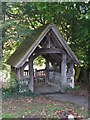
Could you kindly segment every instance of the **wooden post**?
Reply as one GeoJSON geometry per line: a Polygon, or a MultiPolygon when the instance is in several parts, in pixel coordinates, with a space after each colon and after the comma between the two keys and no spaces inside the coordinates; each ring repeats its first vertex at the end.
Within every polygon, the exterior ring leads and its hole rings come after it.
{"type": "Polygon", "coordinates": [[[30,75],[30,81],[29,88],[33,93],[34,91],[34,83],[33,70],[33,58],[31,57],[28,59],[30,60],[30,64],[29,69],[30,67],[29,71],[30,75]]]}
{"type": "MultiPolygon", "coordinates": [[[[15,67],[11,66],[11,76],[10,77],[12,77],[12,75],[14,75],[14,77],[17,76],[16,69],[15,67]],[[13,74],[12,74],[12,73],[13,73],[13,74]]],[[[13,78],[11,78],[11,79],[12,79],[13,78]]]]}
{"type": "Polygon", "coordinates": [[[30,75],[30,58],[28,59],[29,61],[29,67],[28,65],[29,73],[29,77],[30,75]]]}
{"type": "Polygon", "coordinates": [[[70,70],[71,82],[71,87],[74,88],[74,80],[73,67],[73,63],[70,63],[70,70]]]}
{"type": "Polygon", "coordinates": [[[18,79],[21,79],[20,72],[20,68],[17,68],[17,75],[18,79]]]}
{"type": "Polygon", "coordinates": [[[60,75],[61,73],[61,63],[60,61],[59,67],[60,75]]]}
{"type": "Polygon", "coordinates": [[[46,76],[45,83],[48,83],[49,79],[49,59],[47,57],[46,62],[46,76]]]}
{"type": "Polygon", "coordinates": [[[11,72],[15,72],[15,69],[12,65],[11,68],[11,72]]]}
{"type": "Polygon", "coordinates": [[[54,70],[57,70],[57,63],[56,65],[54,60],[53,65],[54,70]]]}
{"type": "Polygon", "coordinates": [[[61,67],[61,71],[62,83],[62,91],[64,92],[66,89],[67,85],[66,72],[66,54],[64,53],[63,52],[62,57],[61,67]]]}
{"type": "Polygon", "coordinates": [[[55,61],[53,61],[53,78],[55,81],[55,70],[56,68],[55,61]]]}
{"type": "Polygon", "coordinates": [[[24,75],[24,67],[22,67],[24,66],[20,67],[20,78],[23,79],[24,75]]]}
{"type": "Polygon", "coordinates": [[[37,81],[37,69],[35,69],[35,81],[37,81]]]}
{"type": "Polygon", "coordinates": [[[71,62],[72,63],[68,63],[68,74],[70,74],[70,76],[73,76],[73,63],[71,62]]]}
{"type": "Polygon", "coordinates": [[[70,63],[70,72],[73,77],[73,63],[70,63]]]}

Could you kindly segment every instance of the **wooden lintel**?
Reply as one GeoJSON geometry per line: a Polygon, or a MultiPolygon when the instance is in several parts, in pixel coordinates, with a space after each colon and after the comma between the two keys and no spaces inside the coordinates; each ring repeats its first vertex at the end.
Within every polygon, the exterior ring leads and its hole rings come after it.
{"type": "Polygon", "coordinates": [[[59,56],[58,56],[54,54],[49,54],[50,57],[49,58],[50,61],[53,61],[60,62],[60,60],[59,56]]]}
{"type": "Polygon", "coordinates": [[[29,85],[29,89],[33,92],[34,92],[34,83],[33,70],[33,59],[32,55],[29,59],[30,64],[29,69],[30,81],[29,85]]]}
{"type": "Polygon", "coordinates": [[[41,48],[37,50],[36,53],[36,54],[39,53],[37,54],[41,53],[43,54],[50,53],[64,53],[64,50],[63,50],[59,48],[41,48]]]}
{"type": "Polygon", "coordinates": [[[66,72],[66,54],[62,54],[62,58],[61,67],[61,71],[62,81],[62,85],[67,85],[66,72]]]}
{"type": "Polygon", "coordinates": [[[50,31],[47,36],[48,41],[47,48],[50,48],[50,42],[51,44],[50,39],[50,31]]]}
{"type": "Polygon", "coordinates": [[[49,59],[50,58],[46,59],[46,78],[45,82],[48,83],[49,79],[49,59]]]}
{"type": "Polygon", "coordinates": [[[26,62],[25,62],[24,66],[23,64],[24,68],[31,63],[28,61],[26,62]]]}

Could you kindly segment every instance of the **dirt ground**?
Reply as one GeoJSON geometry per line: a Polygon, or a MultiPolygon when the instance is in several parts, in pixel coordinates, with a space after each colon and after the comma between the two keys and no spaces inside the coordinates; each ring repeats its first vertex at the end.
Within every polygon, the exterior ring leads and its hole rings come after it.
{"type": "Polygon", "coordinates": [[[66,93],[71,94],[78,96],[82,96],[87,97],[89,96],[88,91],[89,93],[89,88],[88,84],[79,84],[77,85],[81,87],[80,88],[75,90],[74,88],[74,90],[70,90],[66,93]]]}

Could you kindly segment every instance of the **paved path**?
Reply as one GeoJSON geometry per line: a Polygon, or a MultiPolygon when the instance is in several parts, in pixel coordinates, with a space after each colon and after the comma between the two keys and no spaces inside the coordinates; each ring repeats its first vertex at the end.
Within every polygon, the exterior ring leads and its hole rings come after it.
{"type": "Polygon", "coordinates": [[[43,84],[43,85],[35,87],[35,94],[41,94],[46,96],[50,96],[52,99],[53,100],[57,100],[63,102],[70,102],[75,104],[79,106],[79,107],[83,106],[82,107],[88,108],[88,98],[87,97],[72,95],[68,94],[64,94],[60,93],[60,88],[54,87],[50,85],[46,84],[43,84]]]}
{"type": "Polygon", "coordinates": [[[46,94],[53,93],[60,92],[60,88],[46,84],[42,84],[37,86],[34,88],[34,93],[37,94],[46,94]]]}
{"type": "Polygon", "coordinates": [[[75,104],[80,107],[83,107],[88,108],[88,98],[82,96],[78,96],[66,94],[48,94],[50,95],[46,95],[44,96],[49,96],[53,99],[51,100],[57,100],[63,102],[70,102],[75,104]]]}

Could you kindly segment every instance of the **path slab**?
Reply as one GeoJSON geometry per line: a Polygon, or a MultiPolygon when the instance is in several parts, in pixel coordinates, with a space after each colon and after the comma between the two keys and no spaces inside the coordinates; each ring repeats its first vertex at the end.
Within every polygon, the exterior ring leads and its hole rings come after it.
{"type": "Polygon", "coordinates": [[[83,107],[88,108],[88,97],[74,95],[72,94],[65,94],[67,93],[64,94],[60,92],[60,88],[57,88],[57,87],[46,84],[42,84],[44,85],[40,85],[36,87],[35,88],[35,92],[34,90],[35,94],[40,94],[46,96],[51,97],[52,100],[57,100],[63,102],[68,102],[73,103],[80,107],[83,107]]]}
{"type": "Polygon", "coordinates": [[[36,86],[34,90],[34,93],[37,94],[51,94],[59,92],[60,94],[60,88],[58,88],[54,86],[46,84],[41,85],[37,86],[36,86]]]}

